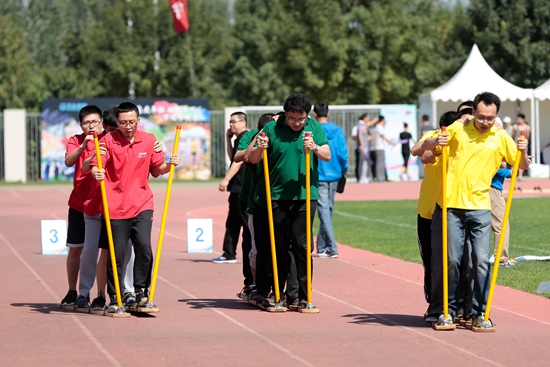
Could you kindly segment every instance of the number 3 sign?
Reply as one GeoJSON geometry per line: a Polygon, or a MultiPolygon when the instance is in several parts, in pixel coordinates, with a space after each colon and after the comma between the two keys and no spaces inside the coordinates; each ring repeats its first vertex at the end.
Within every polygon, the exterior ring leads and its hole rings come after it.
{"type": "Polygon", "coordinates": [[[67,225],[66,220],[41,220],[41,227],[42,254],[51,255],[67,254],[66,240],[67,236],[67,225]]]}
{"type": "Polygon", "coordinates": [[[187,231],[188,253],[213,253],[213,224],[212,219],[187,219],[187,231]]]}

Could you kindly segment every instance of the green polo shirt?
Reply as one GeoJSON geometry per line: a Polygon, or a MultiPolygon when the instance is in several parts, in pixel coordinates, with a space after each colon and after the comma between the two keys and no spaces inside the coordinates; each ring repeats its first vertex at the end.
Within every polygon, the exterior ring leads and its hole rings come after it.
{"type": "MultiPolygon", "coordinates": [[[[303,144],[304,132],[311,132],[314,142],[320,146],[329,144],[323,128],[319,122],[308,117],[301,131],[294,131],[286,124],[284,114],[278,120],[268,123],[262,130],[269,139],[267,151],[272,200],[306,200],[305,173],[305,158],[306,154],[303,144]]],[[[310,151],[310,200],[318,200],[318,157],[310,151]]],[[[256,189],[255,204],[265,206],[265,183],[263,175],[261,175],[256,189]]]]}
{"type": "MultiPolygon", "coordinates": [[[[259,174],[263,172],[260,168],[262,164],[255,164],[245,163],[247,167],[245,175],[241,186],[240,201],[247,204],[247,210],[246,208],[248,214],[253,214],[254,204],[254,196],[259,174]]],[[[255,129],[245,132],[241,138],[237,151],[246,150],[259,130],[255,129]]]]}

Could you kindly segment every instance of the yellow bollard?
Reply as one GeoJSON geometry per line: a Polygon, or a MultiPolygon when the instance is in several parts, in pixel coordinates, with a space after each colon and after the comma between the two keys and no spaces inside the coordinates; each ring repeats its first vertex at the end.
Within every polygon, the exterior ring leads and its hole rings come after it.
{"type": "MultiPolygon", "coordinates": [[[[171,192],[172,183],[175,170],[175,166],[171,164],[169,174],[164,204],[163,213],[161,221],[159,236],[155,259],[152,276],[151,287],[149,297],[149,303],[154,306],[154,298],[156,287],[156,282],[158,273],[158,269],[160,261],[160,257],[162,250],[163,241],[167,215],[171,192]]],[[[176,129],[173,148],[172,155],[176,155],[178,152],[178,148],[180,137],[181,129],[181,125],[178,125],[176,129]]]]}
{"type": "MultiPolygon", "coordinates": [[[[448,147],[444,146],[442,148],[441,159],[440,159],[442,174],[441,172],[442,188],[442,245],[443,287],[443,314],[444,318],[433,325],[434,329],[439,330],[451,330],[456,328],[456,325],[454,324],[449,316],[448,299],[448,253],[447,230],[447,205],[446,196],[447,164],[448,147]]],[[[444,132],[447,130],[444,126],[440,129],[444,132]]]]}
{"type": "MultiPolygon", "coordinates": [[[[116,294],[118,310],[122,310],[122,302],[120,290],[116,260],[114,249],[114,245],[112,236],[112,232],[110,220],[110,216],[108,207],[108,203],[104,180],[100,181],[100,185],[104,210],[104,217],[106,225],[109,246],[109,250],[113,272],[114,283],[116,294]]],[[[98,136],[97,132],[94,132],[94,140],[95,152],[97,159],[98,169],[103,170],[102,164],[98,136]]],[[[108,315],[116,315],[114,314],[105,314],[108,315]]]]}
{"type": "MultiPolygon", "coordinates": [[[[312,286],[311,241],[311,201],[310,178],[310,156],[311,154],[309,149],[305,149],[305,172],[306,200],[306,262],[307,284],[307,307],[303,309],[299,309],[299,312],[306,313],[317,313],[320,311],[312,304],[312,286]]],[[[304,132],[305,136],[307,137],[311,136],[309,132],[304,132]]]]}
{"type": "MultiPolygon", "coordinates": [[[[494,264],[487,302],[483,325],[477,328],[471,328],[475,331],[487,331],[491,332],[495,330],[493,326],[488,323],[489,319],[496,282],[498,275],[501,252],[507,228],[507,224],[511,207],[515,185],[522,152],[518,149],[513,168],[512,176],[507,199],[501,232],[501,237],[500,237],[494,264]]],[[[521,132],[520,140],[524,138],[524,132],[521,132]]]]}

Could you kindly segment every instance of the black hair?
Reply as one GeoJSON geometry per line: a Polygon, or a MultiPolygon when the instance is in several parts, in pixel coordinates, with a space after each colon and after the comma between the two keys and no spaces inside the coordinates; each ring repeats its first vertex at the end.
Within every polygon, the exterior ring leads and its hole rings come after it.
{"type": "Polygon", "coordinates": [[[240,119],[241,119],[245,121],[245,125],[247,122],[247,117],[246,113],[239,111],[231,114],[230,116],[236,116],[240,119]]]}
{"type": "Polygon", "coordinates": [[[309,114],[312,108],[312,104],[310,100],[307,96],[303,94],[295,93],[288,96],[284,103],[283,108],[285,112],[289,112],[304,113],[309,114]]]}
{"type": "Polygon", "coordinates": [[[378,118],[379,121],[381,121],[385,120],[385,117],[383,115],[379,115],[378,118]]]}
{"type": "Polygon", "coordinates": [[[329,112],[329,107],[327,103],[323,102],[319,102],[314,106],[314,110],[315,114],[319,117],[327,117],[329,112]]]}
{"type": "Polygon", "coordinates": [[[490,92],[483,92],[475,96],[473,103],[474,103],[473,107],[476,111],[477,110],[479,103],[483,101],[484,105],[489,106],[495,103],[497,115],[500,109],[501,102],[499,97],[496,95],[490,92]]]}
{"type": "Polygon", "coordinates": [[[422,117],[422,120],[429,121],[429,116],[426,114],[425,113],[422,117]]]}
{"type": "Polygon", "coordinates": [[[103,121],[105,125],[106,126],[117,127],[116,118],[117,118],[116,113],[117,115],[117,106],[111,106],[109,107],[103,111],[103,121]]]}
{"type": "Polygon", "coordinates": [[[526,117],[525,118],[525,114],[521,113],[520,113],[516,116],[523,119],[524,121],[526,117]]]}
{"type": "Polygon", "coordinates": [[[408,123],[404,122],[403,124],[404,128],[408,128],[408,123]]]}
{"type": "Polygon", "coordinates": [[[366,117],[370,116],[367,114],[369,113],[364,113],[360,115],[359,119],[362,120],[366,117]]]}
{"type": "Polygon", "coordinates": [[[272,113],[266,113],[262,115],[261,115],[258,121],[257,128],[259,131],[263,129],[264,126],[268,123],[273,120],[274,114],[272,113]]]}
{"type": "Polygon", "coordinates": [[[79,115],[79,120],[81,124],[83,119],[83,118],[87,116],[92,114],[96,114],[100,116],[101,119],[102,115],[102,112],[100,108],[95,105],[87,105],[80,110],[79,115]]]}
{"type": "Polygon", "coordinates": [[[446,126],[444,127],[451,125],[457,118],[457,113],[454,111],[447,111],[440,116],[439,121],[439,126],[441,127],[446,126]]]}
{"type": "Polygon", "coordinates": [[[471,108],[475,107],[474,106],[474,102],[472,101],[465,101],[458,105],[460,106],[457,107],[457,111],[458,113],[463,106],[467,106],[471,108]]]}
{"type": "Polygon", "coordinates": [[[135,112],[137,117],[139,117],[139,110],[137,106],[133,103],[131,102],[124,102],[120,104],[117,106],[116,117],[118,118],[120,113],[122,113],[135,112]]]}
{"type": "Polygon", "coordinates": [[[462,117],[462,116],[466,114],[471,115],[473,115],[473,109],[472,107],[468,107],[456,112],[456,118],[458,119],[462,117]]]}

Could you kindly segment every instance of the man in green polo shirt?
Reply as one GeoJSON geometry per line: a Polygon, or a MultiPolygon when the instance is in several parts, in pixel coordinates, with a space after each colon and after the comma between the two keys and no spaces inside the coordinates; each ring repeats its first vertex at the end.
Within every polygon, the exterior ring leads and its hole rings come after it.
{"type": "MultiPolygon", "coordinates": [[[[266,125],[256,139],[256,145],[250,152],[250,163],[258,163],[263,159],[262,150],[267,150],[272,203],[279,283],[281,287],[286,283],[289,267],[289,244],[292,243],[292,252],[295,259],[298,278],[298,294],[287,294],[287,303],[300,303],[298,307],[307,305],[307,289],[306,256],[312,256],[306,253],[306,212],[305,161],[306,149],[310,149],[310,179],[311,223],[313,223],[318,195],[318,159],[329,161],[331,156],[328,140],[320,123],[308,117],[312,104],[308,97],[302,94],[292,94],[286,100],[283,107],[285,114],[266,125]],[[306,136],[307,131],[310,135],[306,136]]],[[[271,273],[271,254],[264,178],[260,177],[256,190],[255,201],[256,207],[254,213],[255,240],[258,251],[256,277],[257,295],[255,299],[262,302],[267,296],[272,286],[271,273]]]]}

